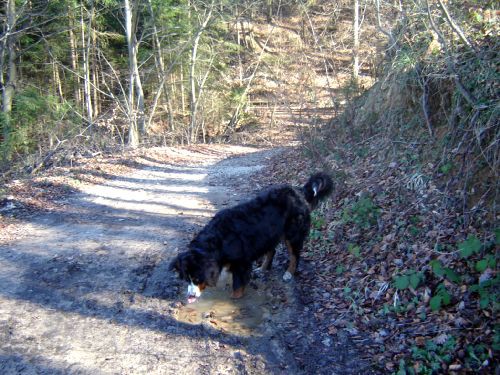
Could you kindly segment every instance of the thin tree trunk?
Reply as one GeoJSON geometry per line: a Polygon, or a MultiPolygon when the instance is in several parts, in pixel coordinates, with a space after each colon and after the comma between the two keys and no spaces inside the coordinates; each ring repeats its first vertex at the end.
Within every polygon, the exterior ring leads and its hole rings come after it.
{"type": "Polygon", "coordinates": [[[78,72],[78,62],[77,43],[75,35],[73,29],[75,26],[75,22],[73,12],[73,10],[68,3],[68,7],[69,35],[70,57],[71,67],[73,72],[73,76],[75,81],[73,85],[75,104],[76,102],[77,107],[80,107],[81,103],[80,78],[78,72]]]}
{"type": "Polygon", "coordinates": [[[83,15],[84,9],[82,3],[81,10],[81,26],[82,48],[83,77],[84,81],[84,109],[87,115],[87,120],[91,125],[93,122],[93,110],[91,94],[90,74],[89,59],[90,42],[90,38],[89,34],[92,26],[93,2],[92,0],[90,4],[91,10],[89,13],[89,17],[87,35],[85,33],[85,25],[83,15]]]}
{"type": "Polygon", "coordinates": [[[257,63],[251,75],[248,79],[244,90],[242,96],[241,94],[242,100],[238,104],[228,124],[226,129],[233,131],[236,127],[238,123],[241,111],[245,102],[244,98],[246,97],[257,72],[263,57],[264,53],[265,52],[269,41],[274,30],[274,26],[273,26],[265,42],[258,58],[257,63]]]}
{"type": "Polygon", "coordinates": [[[126,40],[127,40],[129,63],[129,82],[128,105],[129,132],[128,139],[128,144],[132,147],[137,147],[139,144],[139,132],[135,115],[135,107],[134,100],[135,94],[134,90],[135,86],[135,72],[133,56],[135,52],[134,49],[132,31],[132,11],[128,0],[124,0],[125,22],[126,40]]]}
{"type": "MultiPolygon", "coordinates": [[[[245,37],[244,20],[240,20],[236,19],[235,24],[237,31],[237,42],[238,46],[242,46],[244,43],[245,37]]],[[[243,84],[243,66],[240,47],[239,49],[238,47],[238,69],[240,84],[243,84]]]]}
{"type": "Polygon", "coordinates": [[[10,133],[10,114],[12,110],[12,106],[15,90],[17,78],[16,59],[16,49],[15,51],[16,38],[15,34],[16,14],[15,0],[8,0],[5,7],[5,13],[7,21],[4,30],[4,34],[5,38],[3,39],[0,54],[0,72],[2,87],[2,101],[1,109],[4,115],[3,138],[5,142],[8,138],[10,133]],[[6,69],[7,71],[6,78],[5,80],[3,70],[5,63],[5,57],[7,54],[7,63],[6,69]]]}
{"type": "MultiPolygon", "coordinates": [[[[196,104],[197,108],[199,105],[200,99],[202,96],[206,81],[207,80],[211,70],[213,63],[213,61],[215,57],[212,57],[206,72],[199,85],[198,99],[196,104]]],[[[194,137],[193,142],[196,141],[197,136],[199,131],[200,125],[197,123],[193,132],[194,137]]],[[[206,120],[202,119],[202,123],[201,125],[203,131],[205,121],[206,120]]],[[[205,143],[205,135],[203,132],[203,143],[205,143]]]]}
{"type": "Polygon", "coordinates": [[[193,46],[191,51],[190,66],[189,75],[190,97],[190,105],[191,117],[190,124],[188,130],[188,143],[194,142],[196,137],[195,131],[196,127],[197,115],[198,103],[198,99],[196,91],[196,83],[195,72],[197,59],[197,55],[199,44],[200,39],[211,18],[214,3],[212,1],[209,11],[199,29],[195,35],[193,42],[193,46]]]}
{"type": "Polygon", "coordinates": [[[2,93],[2,113],[10,113],[12,109],[12,105],[15,89],[17,77],[16,60],[16,52],[15,48],[16,38],[14,32],[16,20],[16,9],[14,0],[8,0],[6,6],[6,16],[7,20],[6,29],[6,42],[4,51],[7,55],[7,72],[6,79],[4,82],[2,93]]]}
{"type": "Polygon", "coordinates": [[[353,76],[354,80],[357,80],[359,76],[359,0],[353,0],[354,13],[353,22],[353,76]]]}
{"type": "Polygon", "coordinates": [[[139,73],[137,57],[138,55],[138,45],[136,37],[134,31],[133,42],[133,50],[134,52],[132,58],[133,62],[133,66],[135,77],[136,90],[137,100],[137,123],[140,136],[144,136],[146,132],[145,111],[144,98],[144,94],[143,90],[141,77],[139,73]]]}
{"type": "Polygon", "coordinates": [[[158,31],[156,25],[154,21],[154,13],[151,0],[148,0],[148,6],[151,17],[153,21],[153,47],[156,53],[155,60],[157,64],[158,80],[160,84],[156,93],[146,126],[149,128],[156,110],[162,91],[164,91],[165,95],[165,100],[167,105],[168,117],[168,124],[170,129],[174,131],[174,126],[172,105],[168,89],[169,88],[165,85],[167,72],[165,70],[165,66],[162,54],[160,41],[158,37],[158,31]]]}
{"type": "MultiPolygon", "coordinates": [[[[133,17],[134,15],[129,0],[124,0],[125,8],[125,17],[126,37],[128,49],[129,69],[130,84],[129,91],[129,119],[132,121],[129,133],[129,144],[133,147],[138,146],[140,139],[145,133],[144,95],[142,85],[141,78],[139,73],[137,57],[138,53],[138,44],[135,33],[135,26],[133,26],[133,17]]],[[[137,3],[135,3],[135,7],[137,8],[137,3]]]]}
{"type": "Polygon", "coordinates": [[[93,115],[95,119],[99,114],[99,94],[98,69],[99,67],[97,61],[97,52],[96,54],[97,46],[97,39],[95,30],[91,30],[92,40],[92,46],[91,50],[92,50],[91,56],[92,65],[91,63],[92,69],[92,77],[93,111],[93,115]]]}
{"type": "MultiPolygon", "coordinates": [[[[7,142],[9,136],[10,130],[10,114],[7,110],[7,107],[3,104],[5,103],[4,90],[2,90],[0,109],[3,114],[3,125],[2,134],[0,134],[0,145],[7,142]]],[[[6,50],[7,38],[5,37],[0,39],[0,88],[5,88],[4,65],[5,67],[6,50]]],[[[8,152],[6,147],[3,147],[4,152],[1,156],[5,161],[8,157],[8,152]]],[[[7,36],[7,28],[5,22],[2,26],[2,35],[7,36]]]]}
{"type": "Polygon", "coordinates": [[[267,22],[271,23],[272,22],[273,8],[273,0],[266,0],[266,14],[267,22]]]}
{"type": "MultiPolygon", "coordinates": [[[[4,68],[5,64],[6,52],[6,38],[3,38],[0,42],[0,88],[4,89],[5,85],[4,68]]],[[[4,104],[3,91],[2,89],[2,93],[0,105],[0,109],[3,113],[4,111],[4,104]]],[[[6,34],[5,29],[5,24],[2,31],[3,36],[4,35],[6,34]]]]}
{"type": "Polygon", "coordinates": [[[62,83],[60,77],[58,66],[55,60],[56,59],[52,59],[53,77],[55,91],[56,91],[61,99],[64,100],[64,96],[62,87],[62,83]]]}
{"type": "Polygon", "coordinates": [[[181,114],[184,115],[184,111],[186,107],[186,100],[185,95],[184,80],[183,67],[181,63],[180,70],[180,84],[181,104],[181,114]]]}

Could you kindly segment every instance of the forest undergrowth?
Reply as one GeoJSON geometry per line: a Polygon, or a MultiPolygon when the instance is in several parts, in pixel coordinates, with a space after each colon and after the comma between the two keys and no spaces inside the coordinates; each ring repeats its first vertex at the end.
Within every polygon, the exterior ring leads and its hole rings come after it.
{"type": "Polygon", "coordinates": [[[443,186],[430,181],[423,184],[415,178],[409,161],[397,154],[392,161],[377,157],[378,144],[374,142],[367,146],[372,155],[359,157],[355,151],[340,159],[331,153],[316,163],[294,151],[276,162],[271,174],[283,181],[304,180],[311,169],[325,169],[331,170],[337,184],[335,196],[314,215],[310,238],[303,257],[315,270],[314,278],[301,280],[300,287],[320,326],[334,337],[341,331],[347,331],[380,371],[392,373],[438,373],[447,372],[494,373],[499,342],[496,314],[498,307],[498,282],[497,261],[500,232],[491,222],[488,211],[481,206],[476,209],[473,216],[465,220],[463,212],[452,205],[458,198],[443,192],[443,186]],[[296,169],[284,168],[293,164],[296,169]]]}

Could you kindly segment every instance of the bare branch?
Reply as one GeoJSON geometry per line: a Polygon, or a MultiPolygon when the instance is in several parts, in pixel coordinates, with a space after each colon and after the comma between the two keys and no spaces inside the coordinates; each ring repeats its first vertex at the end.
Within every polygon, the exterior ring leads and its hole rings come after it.
{"type": "Polygon", "coordinates": [[[445,17],[447,21],[463,42],[465,44],[470,48],[474,50],[476,50],[474,48],[458,25],[457,25],[451,17],[445,5],[442,1],[443,0],[438,0],[439,5],[445,15],[445,17]]]}
{"type": "Polygon", "coordinates": [[[463,84],[459,74],[456,70],[453,58],[450,53],[448,49],[448,44],[441,31],[434,22],[428,0],[425,0],[426,4],[428,17],[431,27],[438,36],[440,41],[449,57],[446,60],[448,67],[453,74],[454,79],[458,90],[467,102],[473,107],[477,109],[483,109],[486,107],[477,104],[477,100],[472,93],[467,90],[463,84]]]}
{"type": "Polygon", "coordinates": [[[375,0],[376,4],[376,11],[377,23],[377,27],[379,30],[381,32],[389,38],[389,41],[392,48],[395,44],[395,41],[393,36],[391,32],[384,29],[381,24],[380,13],[380,0],[375,0]]]}

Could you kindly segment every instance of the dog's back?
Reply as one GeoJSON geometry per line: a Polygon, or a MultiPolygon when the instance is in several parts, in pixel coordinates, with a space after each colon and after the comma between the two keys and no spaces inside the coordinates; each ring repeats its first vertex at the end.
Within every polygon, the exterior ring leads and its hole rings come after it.
{"type": "Polygon", "coordinates": [[[190,287],[196,292],[188,292],[194,299],[206,285],[213,286],[223,267],[228,266],[233,275],[233,298],[240,298],[250,278],[253,261],[266,254],[262,269],[270,269],[278,242],[284,240],[290,256],[287,270],[283,276],[283,280],[290,280],[295,272],[300,258],[300,252],[310,229],[310,213],[317,205],[319,201],[331,193],[333,186],[331,178],[323,173],[317,173],[309,178],[308,182],[301,188],[295,188],[289,185],[276,186],[262,192],[251,200],[218,212],[190,243],[188,251],[180,254],[172,264],[186,280],[190,281],[190,287]]]}
{"type": "Polygon", "coordinates": [[[274,187],[261,193],[253,199],[230,208],[219,211],[191,242],[190,247],[195,248],[201,248],[208,252],[215,252],[223,263],[237,260],[252,261],[259,258],[271,249],[276,247],[284,235],[287,227],[291,225],[296,226],[302,217],[306,217],[310,214],[307,203],[299,190],[286,185],[274,187]]]}

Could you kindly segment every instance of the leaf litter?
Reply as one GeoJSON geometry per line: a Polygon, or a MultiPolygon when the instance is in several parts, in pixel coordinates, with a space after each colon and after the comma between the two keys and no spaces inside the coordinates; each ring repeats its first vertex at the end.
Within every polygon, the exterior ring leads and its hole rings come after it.
{"type": "Polygon", "coordinates": [[[497,321],[499,281],[498,270],[499,229],[486,204],[479,203],[464,216],[459,192],[446,193],[438,178],[433,178],[433,165],[428,165],[417,175],[403,163],[380,160],[375,157],[348,158],[349,164],[328,156],[312,160],[299,149],[291,149],[273,160],[265,174],[260,174],[259,179],[270,183],[293,182],[299,185],[312,171],[326,169],[332,174],[337,185],[334,196],[313,213],[310,238],[304,249],[302,271],[307,267],[311,272],[300,272],[298,284],[303,302],[312,309],[319,331],[327,332],[333,342],[339,333],[346,332],[358,343],[374,368],[385,373],[405,374],[422,373],[498,373],[498,351],[500,344],[497,321]]]}

